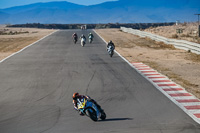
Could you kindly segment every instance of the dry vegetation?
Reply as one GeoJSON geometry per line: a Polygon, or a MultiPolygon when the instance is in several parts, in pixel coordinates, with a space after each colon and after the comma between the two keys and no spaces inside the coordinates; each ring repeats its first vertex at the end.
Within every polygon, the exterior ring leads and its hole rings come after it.
{"type": "Polygon", "coordinates": [[[162,26],[154,28],[152,27],[149,28],[144,30],[144,31],[159,35],[169,38],[179,39],[181,40],[185,40],[197,43],[200,43],[200,38],[198,38],[198,23],[185,23],[187,22],[179,24],[178,25],[168,26],[162,26]],[[182,33],[179,32],[182,31],[182,33]]]}
{"type": "Polygon", "coordinates": [[[159,42],[156,42],[148,38],[142,38],[131,34],[125,33],[121,31],[118,29],[99,29],[97,30],[96,30],[106,41],[113,40],[116,46],[116,50],[123,56],[128,60],[131,62],[142,62],[146,64],[155,69],[161,73],[169,77],[170,79],[184,87],[189,92],[193,94],[200,99],[200,55],[189,53],[187,51],[176,49],[171,45],[167,45],[163,43],[159,42]]]}
{"type": "Polygon", "coordinates": [[[47,35],[54,31],[52,30],[42,29],[24,28],[7,28],[4,26],[0,26],[0,60],[1,60],[6,57],[15,52],[18,51],[28,45],[38,40],[46,35],[47,35]]]}

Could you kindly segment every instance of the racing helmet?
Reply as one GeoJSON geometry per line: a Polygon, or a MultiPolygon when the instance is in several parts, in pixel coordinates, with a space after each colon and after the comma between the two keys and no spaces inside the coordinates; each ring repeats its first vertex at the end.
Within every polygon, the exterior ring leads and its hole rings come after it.
{"type": "Polygon", "coordinates": [[[72,98],[74,99],[72,100],[76,100],[79,95],[79,93],[77,91],[76,93],[74,93],[72,98]]]}

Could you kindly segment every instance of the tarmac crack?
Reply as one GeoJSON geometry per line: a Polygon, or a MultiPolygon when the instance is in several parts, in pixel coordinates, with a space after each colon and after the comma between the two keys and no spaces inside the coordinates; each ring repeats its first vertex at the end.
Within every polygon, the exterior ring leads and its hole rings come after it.
{"type": "Polygon", "coordinates": [[[95,70],[87,86],[86,91],[86,96],[87,94],[87,93],[89,89],[90,84],[93,79],[96,72],[95,70]]]}

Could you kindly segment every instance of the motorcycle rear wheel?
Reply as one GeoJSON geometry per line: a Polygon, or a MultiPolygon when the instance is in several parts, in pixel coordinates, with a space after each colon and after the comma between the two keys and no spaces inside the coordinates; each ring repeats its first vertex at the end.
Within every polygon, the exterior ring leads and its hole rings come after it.
{"type": "Polygon", "coordinates": [[[101,117],[99,117],[103,120],[104,120],[106,119],[106,115],[104,111],[102,112],[101,113],[101,117]]]}

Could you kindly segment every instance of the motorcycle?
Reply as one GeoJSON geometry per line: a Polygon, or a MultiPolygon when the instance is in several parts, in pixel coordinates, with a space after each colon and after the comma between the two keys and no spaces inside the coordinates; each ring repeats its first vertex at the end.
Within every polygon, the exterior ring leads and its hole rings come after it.
{"type": "Polygon", "coordinates": [[[89,37],[89,43],[91,44],[93,40],[93,39],[90,35],[89,37]]]}
{"type": "Polygon", "coordinates": [[[114,47],[112,46],[108,46],[107,51],[109,53],[110,57],[112,57],[114,53],[114,47]]]}
{"type": "Polygon", "coordinates": [[[73,39],[74,43],[75,45],[77,41],[77,37],[74,37],[73,39]]]}
{"type": "Polygon", "coordinates": [[[77,99],[78,103],[77,102],[78,108],[78,110],[82,112],[82,114],[87,116],[94,121],[97,121],[100,117],[100,119],[104,120],[106,119],[106,115],[104,111],[103,110],[100,112],[96,105],[92,102],[87,100],[84,98],[82,99],[77,99]]]}
{"type": "Polygon", "coordinates": [[[84,47],[85,46],[85,42],[86,42],[85,38],[81,38],[81,46],[84,47]]]}

